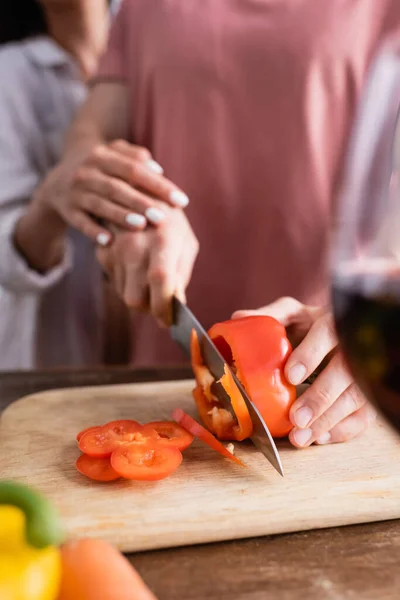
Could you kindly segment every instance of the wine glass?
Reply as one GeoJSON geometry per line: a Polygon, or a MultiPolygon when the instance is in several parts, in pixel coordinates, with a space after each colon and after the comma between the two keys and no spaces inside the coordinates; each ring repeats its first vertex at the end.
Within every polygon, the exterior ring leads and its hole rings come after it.
{"type": "Polygon", "coordinates": [[[349,146],[333,229],[332,278],[332,296],[336,326],[342,349],[354,378],[369,399],[386,417],[400,433],[400,202],[399,169],[400,129],[399,122],[400,100],[400,42],[393,40],[382,48],[374,60],[359,107],[349,146]]]}

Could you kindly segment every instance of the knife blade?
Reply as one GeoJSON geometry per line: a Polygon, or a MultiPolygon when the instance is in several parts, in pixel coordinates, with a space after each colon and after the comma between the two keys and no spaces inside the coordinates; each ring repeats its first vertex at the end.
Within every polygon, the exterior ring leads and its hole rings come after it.
{"type": "MultiPolygon", "coordinates": [[[[279,473],[284,476],[282,463],[274,441],[265,422],[257,408],[248,396],[239,380],[229,367],[217,348],[205,330],[187,306],[174,297],[173,302],[173,323],[169,330],[172,338],[190,357],[190,342],[192,329],[196,331],[199,341],[203,359],[214,378],[218,381],[225,374],[224,367],[229,370],[244,400],[253,424],[253,434],[250,439],[279,473]]],[[[223,405],[234,415],[230,400],[221,384],[216,384],[215,389],[216,395],[223,405]]]]}

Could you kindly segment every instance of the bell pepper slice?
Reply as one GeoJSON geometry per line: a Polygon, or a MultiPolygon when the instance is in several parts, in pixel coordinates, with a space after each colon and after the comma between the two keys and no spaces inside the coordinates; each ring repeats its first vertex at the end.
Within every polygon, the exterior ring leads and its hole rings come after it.
{"type": "Polygon", "coordinates": [[[78,433],[76,437],[76,440],[79,442],[81,438],[86,433],[100,428],[100,426],[90,426],[83,430],[78,433]]]}
{"type": "Polygon", "coordinates": [[[191,336],[191,353],[192,367],[198,386],[192,391],[199,414],[204,425],[220,439],[225,440],[234,440],[241,441],[251,436],[253,429],[252,423],[244,401],[229,371],[225,370],[225,375],[221,378],[220,382],[231,399],[232,407],[236,417],[236,422],[230,412],[223,408],[219,401],[212,392],[211,387],[215,380],[203,362],[200,349],[197,333],[193,330],[191,336]]]}
{"type": "Polygon", "coordinates": [[[76,468],[81,474],[92,480],[100,482],[108,482],[116,480],[120,478],[120,475],[111,467],[110,458],[101,458],[93,457],[83,454],[76,460],[76,468]]]}
{"type": "Polygon", "coordinates": [[[112,454],[110,460],[112,468],[121,476],[127,479],[139,481],[158,481],[164,479],[173,473],[180,465],[182,461],[182,453],[175,446],[169,445],[163,445],[150,442],[146,444],[128,444],[119,446],[112,454]]]}
{"type": "Polygon", "coordinates": [[[131,442],[147,442],[149,438],[155,440],[159,437],[155,430],[141,425],[135,421],[123,420],[125,421],[114,421],[88,431],[82,434],[78,443],[79,448],[83,453],[92,457],[103,458],[108,458],[119,445],[131,442]]]}
{"type": "MultiPolygon", "coordinates": [[[[296,398],[296,388],[287,381],[284,374],[284,367],[292,349],[283,325],[273,318],[268,316],[251,316],[215,324],[209,331],[209,335],[230,367],[235,370],[238,378],[249,396],[260,412],[274,438],[286,437],[293,427],[289,417],[290,408],[296,398]]],[[[232,382],[220,380],[228,393],[232,386],[232,382]]]]}
{"type": "Polygon", "coordinates": [[[173,446],[182,451],[188,448],[193,443],[194,436],[175,422],[169,421],[157,421],[148,423],[145,427],[155,430],[159,437],[156,442],[161,445],[173,446]]]}
{"type": "Polygon", "coordinates": [[[226,458],[231,460],[242,467],[247,467],[240,459],[235,456],[224,446],[206,429],[190,416],[181,409],[177,407],[172,414],[172,418],[189,432],[198,438],[214,450],[226,458]]]}

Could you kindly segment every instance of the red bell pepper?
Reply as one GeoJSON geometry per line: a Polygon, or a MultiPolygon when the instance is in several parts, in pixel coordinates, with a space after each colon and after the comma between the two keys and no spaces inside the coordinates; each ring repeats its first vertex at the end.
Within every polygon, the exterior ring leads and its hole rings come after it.
{"type": "MultiPolygon", "coordinates": [[[[273,437],[278,438],[287,436],[292,427],[289,417],[290,408],[296,398],[296,389],[284,377],[284,366],[292,350],[284,326],[272,317],[264,316],[251,316],[219,323],[213,326],[208,333],[262,415],[273,437]]],[[[245,404],[237,387],[228,372],[219,380],[231,399],[236,419],[225,409],[221,405],[213,393],[211,387],[215,380],[203,362],[197,337],[194,331],[192,337],[192,365],[197,385],[193,392],[194,397],[200,417],[206,427],[220,439],[241,441],[252,435],[252,423],[245,404]]]]}

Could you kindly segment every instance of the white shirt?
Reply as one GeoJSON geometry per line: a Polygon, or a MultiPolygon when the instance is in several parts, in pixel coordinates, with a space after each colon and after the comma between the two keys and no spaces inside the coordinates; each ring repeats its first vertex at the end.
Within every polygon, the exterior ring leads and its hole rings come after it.
{"type": "Polygon", "coordinates": [[[95,260],[93,244],[77,232],[70,231],[63,263],[43,275],[30,269],[13,244],[13,237],[16,223],[27,207],[34,191],[41,181],[60,158],[64,134],[71,122],[75,112],[86,96],[86,89],[79,77],[76,65],[65,52],[47,37],[36,37],[23,42],[8,44],[0,48],[0,318],[0,370],[92,365],[102,363],[102,327],[103,313],[100,270],[95,260]]]}

